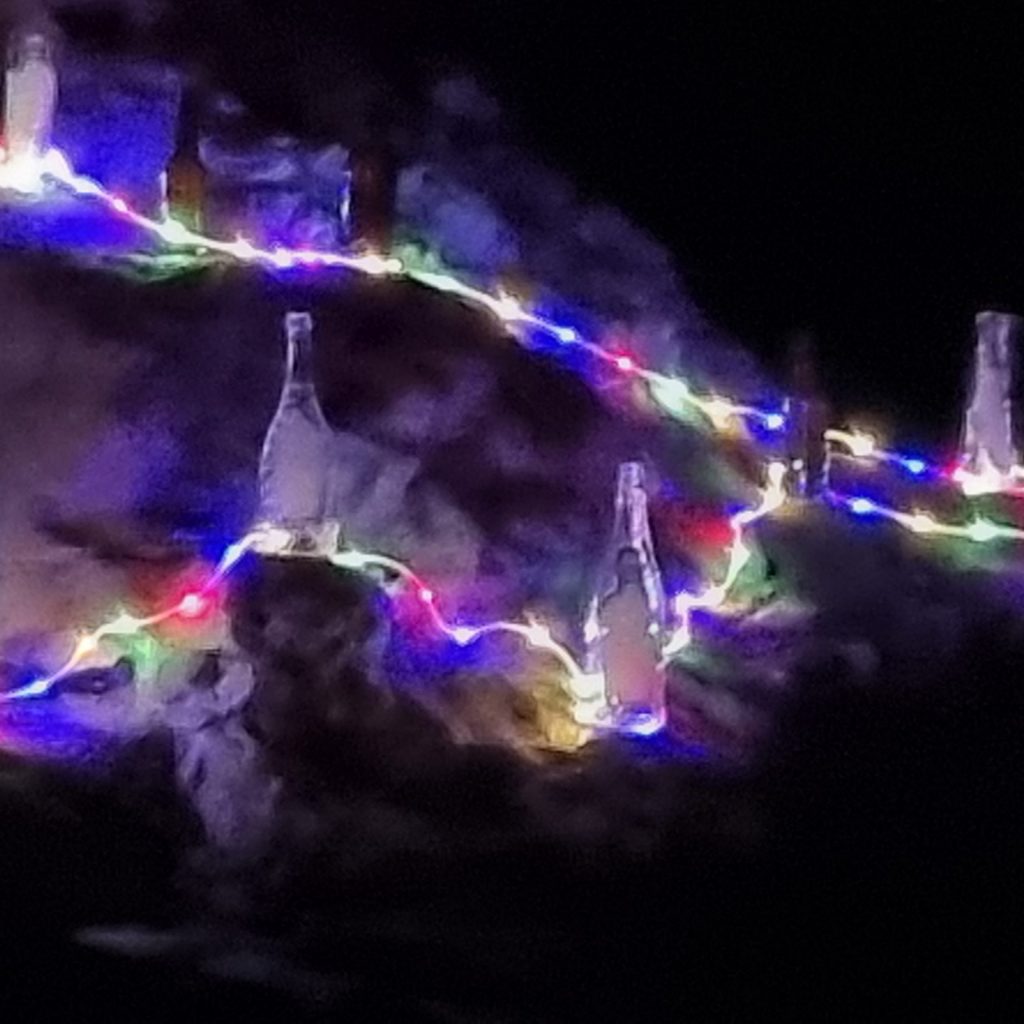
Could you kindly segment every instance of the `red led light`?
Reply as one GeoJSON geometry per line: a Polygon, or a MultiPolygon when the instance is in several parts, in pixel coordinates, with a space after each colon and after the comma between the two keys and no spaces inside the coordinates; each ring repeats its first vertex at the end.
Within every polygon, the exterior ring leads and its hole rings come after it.
{"type": "Polygon", "coordinates": [[[632,372],[637,367],[634,361],[631,357],[623,355],[615,358],[615,364],[618,369],[623,372],[632,372]]]}
{"type": "Polygon", "coordinates": [[[434,592],[430,589],[426,587],[421,587],[419,591],[419,596],[420,600],[427,604],[431,604],[434,600],[435,596],[434,592]]]}
{"type": "Polygon", "coordinates": [[[206,598],[201,594],[197,592],[189,592],[183,596],[178,606],[178,611],[181,616],[185,618],[195,618],[200,616],[205,612],[208,603],[206,598]]]}

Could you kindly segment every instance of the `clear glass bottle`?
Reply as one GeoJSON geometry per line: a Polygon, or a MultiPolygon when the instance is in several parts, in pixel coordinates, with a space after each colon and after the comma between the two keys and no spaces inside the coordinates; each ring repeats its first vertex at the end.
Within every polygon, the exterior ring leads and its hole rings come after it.
{"type": "Polygon", "coordinates": [[[983,311],[976,315],[976,343],[967,409],[965,414],[961,455],[962,466],[970,472],[986,476],[996,474],[1006,478],[1020,461],[1013,433],[1012,410],[1012,396],[1015,356],[1013,343],[1020,329],[1021,319],[1011,314],[983,311]]]}
{"type": "Polygon", "coordinates": [[[326,526],[331,430],[323,414],[316,391],[313,361],[312,317],[306,312],[289,312],[285,318],[287,349],[285,376],[279,403],[264,440],[259,470],[260,499],[259,518],[261,523],[293,531],[309,539],[318,536],[326,526]]]}
{"type": "Polygon", "coordinates": [[[175,152],[161,182],[163,194],[162,213],[164,217],[170,216],[194,232],[201,233],[204,229],[207,183],[207,174],[200,157],[199,142],[198,106],[192,89],[186,87],[179,110],[175,152]]]}
{"type": "Polygon", "coordinates": [[[665,595],[650,528],[644,468],[641,462],[626,462],[619,467],[615,503],[615,518],[611,537],[600,566],[595,590],[589,605],[585,630],[587,672],[603,675],[607,710],[612,723],[623,730],[640,733],[656,731],[665,721],[665,673],[660,659],[666,619],[665,595]]]}
{"type": "Polygon", "coordinates": [[[26,160],[41,157],[49,150],[57,101],[58,83],[51,45],[47,35],[37,29],[24,29],[13,33],[8,46],[5,81],[4,138],[8,161],[26,160]]]}

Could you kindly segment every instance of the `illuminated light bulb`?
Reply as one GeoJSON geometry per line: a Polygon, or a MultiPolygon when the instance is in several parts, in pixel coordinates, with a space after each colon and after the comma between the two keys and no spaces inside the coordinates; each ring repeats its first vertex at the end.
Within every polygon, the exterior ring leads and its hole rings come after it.
{"type": "Polygon", "coordinates": [[[862,497],[859,497],[848,500],[848,506],[850,511],[857,515],[866,515],[875,511],[876,507],[875,503],[869,499],[862,497]]]}
{"type": "Polygon", "coordinates": [[[400,272],[402,266],[400,261],[393,257],[387,259],[376,253],[368,253],[359,259],[358,265],[363,271],[372,276],[383,276],[400,272]]]}
{"type": "Polygon", "coordinates": [[[195,618],[201,616],[207,608],[207,599],[201,594],[197,592],[191,592],[183,596],[178,606],[178,613],[185,618],[195,618]]]}
{"type": "Polygon", "coordinates": [[[276,247],[270,254],[270,259],[278,268],[285,269],[294,266],[296,259],[289,251],[280,247],[276,247]]]}
{"type": "Polygon", "coordinates": [[[452,639],[461,646],[465,646],[474,640],[477,635],[477,630],[466,626],[456,626],[451,629],[450,634],[452,639]]]}
{"type": "Polygon", "coordinates": [[[459,290],[461,286],[459,281],[450,275],[445,274],[419,273],[417,277],[428,281],[432,286],[442,291],[454,291],[459,290]]]}
{"type": "Polygon", "coordinates": [[[162,237],[168,242],[172,244],[187,244],[190,240],[192,236],[186,226],[173,218],[169,218],[159,224],[158,229],[162,237]]]}
{"type": "Polygon", "coordinates": [[[701,403],[700,408],[717,429],[722,429],[728,425],[729,421],[734,414],[734,406],[728,401],[715,397],[701,403]]]}
{"type": "Polygon", "coordinates": [[[251,261],[256,259],[258,255],[258,251],[249,240],[240,235],[236,240],[225,247],[230,254],[243,261],[251,261]]]}
{"type": "Polygon", "coordinates": [[[344,551],[333,554],[330,558],[331,563],[338,567],[358,571],[364,569],[368,564],[368,557],[359,552],[353,551],[344,551]]]}
{"type": "Polygon", "coordinates": [[[561,342],[568,344],[577,342],[581,339],[579,333],[574,329],[570,327],[559,326],[555,326],[552,330],[557,339],[561,342]]]}
{"type": "Polygon", "coordinates": [[[4,695],[11,699],[15,699],[35,697],[44,695],[50,691],[56,680],[51,678],[41,678],[30,683],[20,688],[13,694],[4,695]]]}
{"type": "Polygon", "coordinates": [[[500,294],[497,299],[493,300],[492,308],[497,316],[502,320],[506,322],[515,321],[521,319],[524,314],[523,308],[517,299],[512,296],[505,294],[500,294]]]}
{"type": "Polygon", "coordinates": [[[674,416],[683,416],[687,407],[701,404],[695,398],[686,383],[680,380],[669,378],[656,374],[651,374],[647,379],[651,397],[663,410],[674,416]]]}
{"type": "Polygon", "coordinates": [[[781,413],[776,412],[764,415],[763,421],[765,428],[772,431],[778,431],[783,429],[786,424],[786,417],[781,413]]]}
{"type": "Polygon", "coordinates": [[[126,612],[122,612],[118,617],[103,627],[103,633],[112,636],[131,636],[135,634],[144,627],[144,621],[133,616],[126,612]]]}
{"type": "Polygon", "coordinates": [[[98,638],[94,633],[81,636],[76,645],[74,655],[76,659],[96,652],[98,650],[99,642],[98,638]]]}
{"type": "Polygon", "coordinates": [[[876,441],[871,435],[860,433],[849,434],[846,440],[847,447],[852,455],[859,458],[866,458],[871,456],[876,450],[876,441]]]}
{"type": "Polygon", "coordinates": [[[250,547],[254,547],[257,540],[251,535],[230,545],[224,551],[218,564],[218,572],[223,573],[227,572],[243,557],[250,547]]]}
{"type": "Polygon", "coordinates": [[[633,358],[623,355],[615,358],[614,361],[616,366],[621,372],[628,373],[633,371],[637,368],[633,358]]]}
{"type": "Polygon", "coordinates": [[[666,713],[662,710],[658,712],[646,712],[629,718],[627,722],[620,726],[621,730],[628,734],[640,737],[648,737],[656,734],[662,730],[666,723],[666,713]]]}
{"type": "Polygon", "coordinates": [[[127,203],[120,197],[116,197],[110,202],[113,209],[122,214],[126,214],[129,213],[129,208],[127,203]]]}
{"type": "Polygon", "coordinates": [[[542,649],[551,647],[553,643],[553,638],[550,630],[545,624],[537,622],[531,622],[524,632],[524,635],[530,645],[537,648],[542,649]]]}
{"type": "Polygon", "coordinates": [[[922,534],[927,533],[934,532],[937,526],[936,520],[931,516],[925,513],[918,512],[909,516],[907,520],[907,526],[913,532],[922,534]]]}
{"type": "Polygon", "coordinates": [[[970,523],[965,530],[966,535],[972,542],[985,543],[994,540],[999,536],[1000,530],[997,526],[988,520],[978,519],[970,523]]]}
{"type": "Polygon", "coordinates": [[[663,398],[669,401],[690,402],[694,399],[689,387],[684,381],[672,378],[658,377],[652,383],[652,390],[657,398],[663,398]]]}
{"type": "Polygon", "coordinates": [[[432,604],[435,599],[435,593],[430,588],[423,586],[418,591],[418,596],[421,601],[426,604],[432,604]]]}

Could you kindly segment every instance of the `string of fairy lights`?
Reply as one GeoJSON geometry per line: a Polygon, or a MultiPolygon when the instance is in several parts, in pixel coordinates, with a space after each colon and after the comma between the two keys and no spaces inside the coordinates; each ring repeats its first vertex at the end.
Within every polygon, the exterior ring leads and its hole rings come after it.
{"type": "MultiPolygon", "coordinates": [[[[445,272],[388,255],[258,246],[243,238],[227,241],[206,236],[169,217],[157,220],[134,210],[127,202],[98,183],[75,172],[64,155],[54,148],[33,161],[7,161],[0,147],[0,189],[38,196],[54,186],[103,203],[109,210],[174,249],[216,255],[273,270],[340,269],[378,277],[405,278],[487,310],[521,343],[527,331],[537,331],[561,344],[582,350],[624,377],[643,383],[654,404],[669,417],[691,421],[695,411],[712,430],[725,433],[753,424],[770,434],[784,431],[788,422],[783,412],[694,390],[685,380],[644,367],[632,353],[614,350],[586,338],[576,329],[527,310],[515,296],[481,290],[445,272]]],[[[399,580],[427,611],[438,632],[462,647],[490,634],[508,633],[552,657],[564,673],[577,723],[589,726],[601,723],[604,693],[600,674],[584,672],[568,647],[555,639],[549,626],[531,617],[524,622],[501,620],[478,624],[449,622],[441,612],[437,593],[407,565],[386,555],[344,549],[323,554],[335,567],[358,572],[383,572],[399,580]]],[[[81,634],[65,663],[49,675],[0,696],[0,702],[44,695],[66,676],[87,663],[105,639],[136,636],[174,618],[191,619],[205,614],[215,589],[249,552],[282,557],[293,556],[295,535],[280,527],[260,526],[227,549],[205,583],[181,596],[173,605],[148,616],[136,617],[123,610],[98,628],[81,634]]],[[[671,661],[693,642],[692,613],[698,610],[719,610],[727,605],[732,589],[752,555],[746,533],[753,524],[777,511],[785,502],[786,462],[773,461],[766,464],[759,503],[729,517],[730,540],[723,577],[699,593],[681,593],[670,599],[670,616],[661,646],[663,663],[671,661]]],[[[952,482],[968,497],[991,493],[1024,494],[1024,470],[1006,475],[968,472],[963,466],[944,469],[924,459],[884,449],[867,433],[830,429],[823,436],[828,449],[866,464],[894,466],[913,477],[931,477],[952,482]]],[[[833,503],[858,517],[886,519],[917,535],[954,537],[978,543],[1024,539],[1024,531],[977,517],[967,524],[944,523],[923,511],[904,512],[869,498],[828,493],[833,503]]]]}
{"type": "MultiPolygon", "coordinates": [[[[549,625],[531,618],[524,622],[501,620],[473,625],[448,621],[440,611],[436,592],[407,565],[389,556],[350,549],[327,553],[324,557],[337,568],[361,572],[379,569],[399,579],[428,612],[435,629],[460,646],[466,646],[487,635],[504,632],[519,637],[531,647],[551,655],[563,670],[576,722],[591,727],[602,723],[604,690],[601,675],[584,671],[568,647],[555,639],[549,625]]],[[[262,525],[228,547],[204,584],[183,594],[173,605],[143,618],[121,610],[109,622],[79,636],[69,657],[56,671],[0,696],[0,702],[43,696],[96,653],[104,639],[133,636],[175,618],[193,619],[206,613],[214,590],[249,552],[276,557],[312,557],[295,553],[295,533],[282,527],[262,525]]],[[[768,484],[757,507],[738,512],[729,520],[733,536],[724,580],[699,595],[678,595],[674,608],[676,619],[663,645],[663,659],[668,661],[691,641],[690,614],[693,610],[719,608],[727,601],[729,591],[752,554],[743,537],[743,529],[782,505],[785,465],[771,463],[768,484]]]]}

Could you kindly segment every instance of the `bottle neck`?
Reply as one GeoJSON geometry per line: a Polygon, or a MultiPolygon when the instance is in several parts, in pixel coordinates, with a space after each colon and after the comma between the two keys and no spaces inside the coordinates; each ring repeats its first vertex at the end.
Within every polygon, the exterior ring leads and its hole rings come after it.
{"type": "Polygon", "coordinates": [[[315,388],[313,349],[312,318],[307,313],[289,313],[286,317],[287,354],[286,383],[292,387],[305,387],[311,389],[315,388]]]}
{"type": "Polygon", "coordinates": [[[623,546],[641,550],[648,538],[648,516],[646,491],[631,482],[621,486],[616,505],[615,542],[623,546]]]}
{"type": "Polygon", "coordinates": [[[174,157],[175,162],[199,163],[199,143],[198,104],[193,88],[187,85],[183,89],[179,105],[174,157]]]}

